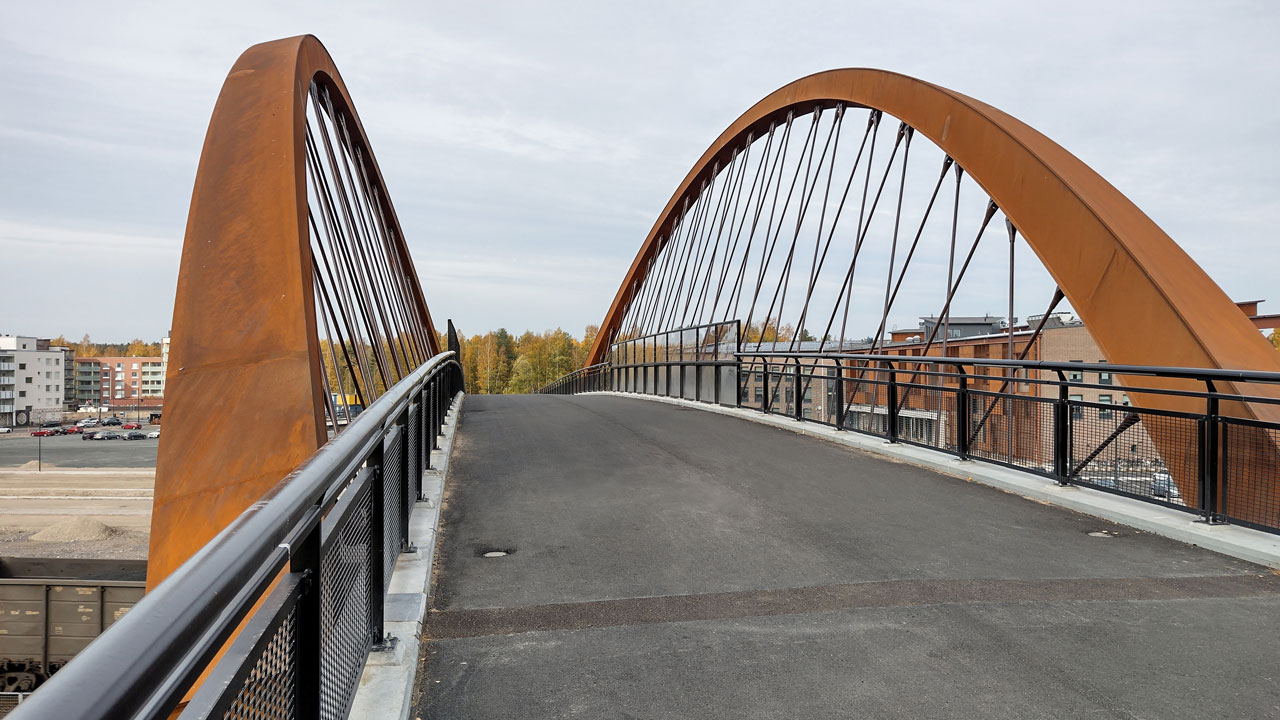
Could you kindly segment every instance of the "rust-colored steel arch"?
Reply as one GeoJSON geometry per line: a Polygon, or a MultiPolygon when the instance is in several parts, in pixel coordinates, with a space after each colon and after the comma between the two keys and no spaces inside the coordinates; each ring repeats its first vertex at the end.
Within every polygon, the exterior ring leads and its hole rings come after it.
{"type": "MultiPolygon", "coordinates": [[[[349,120],[352,143],[361,149],[366,172],[381,189],[385,187],[354,106],[331,57],[317,38],[307,35],[255,45],[243,53],[227,76],[210,121],[191,201],[177,287],[166,388],[163,438],[159,450],[149,550],[148,587],[153,587],[327,441],[321,348],[318,336],[308,213],[305,137],[308,95],[313,81],[328,88],[334,105],[349,120]]],[[[384,191],[375,199],[393,232],[392,239],[418,325],[429,353],[439,353],[437,337],[393,208],[384,191]]]]}
{"type": "MultiPolygon", "coordinates": [[[[653,226],[619,288],[589,355],[588,364],[602,362],[637,289],[644,284],[647,264],[659,252],[685,198],[695,196],[701,183],[753,132],[756,137],[787,115],[842,103],[880,110],[909,124],[949,155],[984,189],[1018,229],[1070,301],[1112,363],[1280,371],[1280,357],[1212,279],[1138,207],[1091,168],[1050,139],[1010,115],[965,95],[902,74],[872,69],[840,69],[808,76],[776,90],[744,113],[714,141],[683,180],[653,226]]],[[[1257,409],[1263,415],[1275,408],[1257,409]]]]}

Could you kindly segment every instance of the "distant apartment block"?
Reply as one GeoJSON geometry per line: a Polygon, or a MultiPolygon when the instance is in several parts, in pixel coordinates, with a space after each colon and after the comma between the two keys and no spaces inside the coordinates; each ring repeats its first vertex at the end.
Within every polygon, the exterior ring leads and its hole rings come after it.
{"type": "Polygon", "coordinates": [[[49,340],[24,336],[0,335],[0,426],[13,426],[48,420],[60,420],[68,394],[66,387],[68,358],[72,357],[68,349],[50,345],[49,340]]]}
{"type": "Polygon", "coordinates": [[[113,410],[140,407],[158,408],[163,405],[164,374],[162,357],[93,357],[76,359],[77,402],[82,406],[103,406],[113,410]]]}

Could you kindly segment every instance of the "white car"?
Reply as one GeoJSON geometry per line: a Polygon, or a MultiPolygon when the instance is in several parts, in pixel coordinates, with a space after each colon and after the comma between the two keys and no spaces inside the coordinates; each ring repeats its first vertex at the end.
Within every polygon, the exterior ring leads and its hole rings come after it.
{"type": "Polygon", "coordinates": [[[160,430],[154,430],[147,433],[147,438],[152,439],[158,439],[160,436],[160,430]]]}
{"type": "Polygon", "coordinates": [[[7,427],[0,427],[0,434],[6,434],[11,432],[13,428],[7,427]]]}

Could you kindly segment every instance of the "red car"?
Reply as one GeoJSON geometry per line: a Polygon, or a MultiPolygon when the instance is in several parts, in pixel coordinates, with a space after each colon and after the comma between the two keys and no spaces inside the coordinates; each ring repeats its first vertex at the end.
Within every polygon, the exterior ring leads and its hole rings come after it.
{"type": "Polygon", "coordinates": [[[77,425],[66,427],[65,432],[67,434],[76,434],[84,432],[84,428],[77,425]]]}
{"type": "Polygon", "coordinates": [[[57,431],[54,429],[40,428],[42,429],[35,430],[30,433],[31,436],[36,437],[41,437],[57,435],[57,431]]]}
{"type": "Polygon", "coordinates": [[[121,430],[140,430],[142,426],[137,423],[126,423],[121,426],[121,430]]]}

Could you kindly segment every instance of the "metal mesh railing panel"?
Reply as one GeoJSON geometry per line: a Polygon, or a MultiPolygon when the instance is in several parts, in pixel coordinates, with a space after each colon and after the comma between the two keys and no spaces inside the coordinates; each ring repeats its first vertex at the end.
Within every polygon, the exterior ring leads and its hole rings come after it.
{"type": "Polygon", "coordinates": [[[948,451],[955,452],[958,448],[956,403],[957,393],[955,389],[936,387],[904,387],[900,389],[901,404],[898,414],[898,438],[902,441],[948,451]]]}
{"type": "Polygon", "coordinates": [[[291,607],[274,632],[231,704],[221,717],[227,720],[283,720],[295,718],[297,709],[297,607],[291,607]]]}
{"type": "Polygon", "coordinates": [[[366,492],[357,507],[353,508],[342,527],[336,530],[338,537],[327,549],[321,561],[321,666],[320,709],[323,720],[341,720],[345,717],[357,687],[360,674],[371,646],[372,636],[369,605],[371,576],[369,571],[370,545],[372,537],[372,495],[366,492]]]}
{"type": "Polygon", "coordinates": [[[860,376],[847,376],[844,381],[843,400],[845,406],[844,429],[883,437],[888,437],[888,427],[887,382],[876,379],[875,373],[866,373],[860,376]]]}
{"type": "Polygon", "coordinates": [[[1149,412],[1127,407],[1074,402],[1069,402],[1070,426],[1068,471],[1071,475],[1071,482],[1191,509],[1199,509],[1200,462],[1197,449],[1200,441],[1201,423],[1195,418],[1149,412]],[[1152,440],[1153,436],[1161,439],[1159,445],[1152,440]]]}
{"type": "Polygon", "coordinates": [[[974,392],[969,399],[969,455],[975,458],[1012,466],[1040,473],[1052,474],[1054,465],[1053,442],[1053,401],[1029,396],[1005,395],[998,396],[974,392]]]}
{"type": "Polygon", "coordinates": [[[1221,476],[1224,487],[1220,491],[1222,512],[1232,521],[1253,524],[1273,531],[1280,530],[1280,428],[1258,426],[1233,422],[1227,419],[1220,426],[1222,435],[1221,476]]]}
{"type": "Polygon", "coordinates": [[[410,405],[410,410],[408,414],[408,436],[407,440],[408,480],[405,484],[406,491],[404,500],[408,508],[419,498],[421,479],[423,469],[421,447],[423,445],[421,425],[419,419],[418,405],[410,405]]]}
{"type": "Polygon", "coordinates": [[[384,445],[382,488],[384,501],[383,544],[383,568],[384,592],[389,583],[401,550],[403,504],[405,495],[403,488],[404,484],[403,454],[404,446],[404,432],[393,432],[390,441],[384,445]]]}

